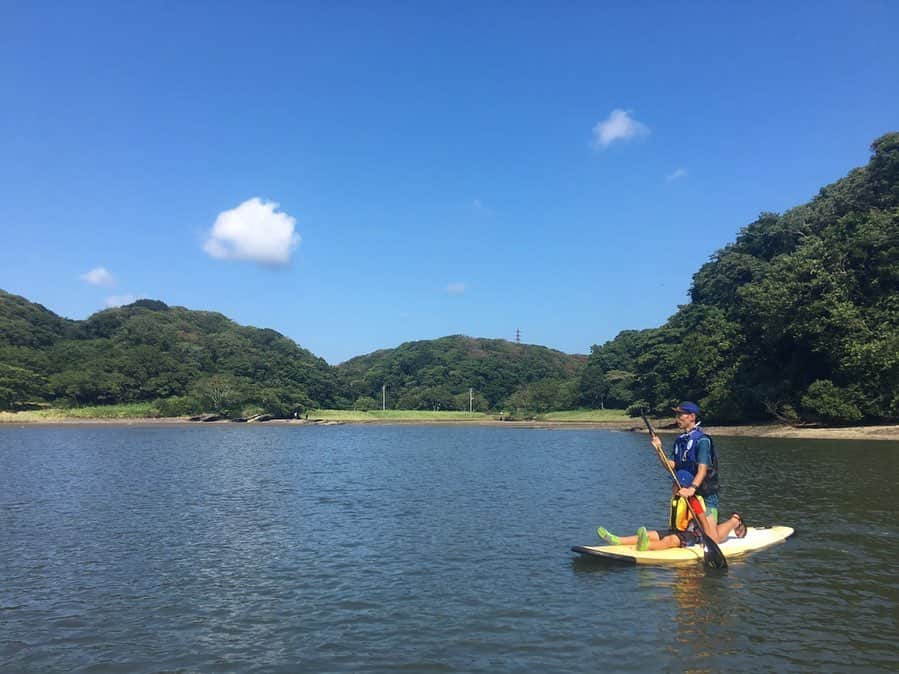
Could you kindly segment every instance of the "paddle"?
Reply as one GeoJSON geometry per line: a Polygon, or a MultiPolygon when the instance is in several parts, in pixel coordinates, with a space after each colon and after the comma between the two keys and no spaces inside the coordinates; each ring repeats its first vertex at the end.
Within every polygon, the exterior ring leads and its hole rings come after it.
{"type": "MultiPolygon", "coordinates": [[[[727,569],[727,562],[717,543],[705,535],[699,522],[692,508],[688,508],[693,523],[694,529],[698,535],[700,540],[704,547],[704,562],[707,567],[718,569],[727,569]]],[[[662,451],[656,448],[656,450],[659,456],[675,483],[679,488],[683,487],[678,479],[676,474],[662,451]]],[[[648,430],[653,437],[657,435],[651,423],[643,411],[641,414],[642,418],[648,430]]]]}

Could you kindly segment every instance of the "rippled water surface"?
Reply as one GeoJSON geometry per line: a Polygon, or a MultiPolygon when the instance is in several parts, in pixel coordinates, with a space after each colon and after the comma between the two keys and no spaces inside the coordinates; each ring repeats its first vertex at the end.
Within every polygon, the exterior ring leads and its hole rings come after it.
{"type": "Polygon", "coordinates": [[[789,524],[798,530],[792,540],[732,563],[727,573],[706,573],[701,566],[672,568],[621,567],[583,560],[569,551],[571,545],[596,543],[595,526],[630,532],[641,524],[662,525],[667,515],[667,481],[643,435],[601,431],[397,426],[89,427],[0,428],[0,672],[381,672],[764,671],[852,672],[897,671],[899,443],[718,439],[723,477],[722,511],[742,510],[751,524],[789,524]]]}

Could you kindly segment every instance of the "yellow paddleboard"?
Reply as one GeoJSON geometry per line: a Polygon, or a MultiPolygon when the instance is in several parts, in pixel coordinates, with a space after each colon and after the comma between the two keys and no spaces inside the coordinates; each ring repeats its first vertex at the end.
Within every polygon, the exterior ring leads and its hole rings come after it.
{"type": "MultiPolygon", "coordinates": [[[[703,560],[704,553],[702,545],[655,550],[637,551],[635,546],[615,545],[605,545],[601,546],[577,546],[570,548],[575,552],[585,555],[598,557],[636,564],[676,564],[693,563],[703,560]]],[[[794,529],[786,526],[774,526],[770,527],[748,527],[746,537],[738,538],[733,534],[718,546],[728,561],[735,557],[782,542],[794,533],[794,529]]]]}

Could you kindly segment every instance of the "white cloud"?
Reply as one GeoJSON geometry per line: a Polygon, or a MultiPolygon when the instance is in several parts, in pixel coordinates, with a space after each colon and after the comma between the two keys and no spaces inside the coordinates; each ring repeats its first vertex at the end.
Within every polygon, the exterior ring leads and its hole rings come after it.
{"type": "Polygon", "coordinates": [[[116,283],[114,276],[109,271],[103,267],[97,267],[81,275],[80,279],[92,285],[103,287],[114,287],[116,283]]]}
{"type": "Polygon", "coordinates": [[[288,263],[292,252],[300,243],[300,235],[294,231],[296,219],[286,213],[277,211],[279,204],[254,197],[242,203],[234,209],[222,212],[218,216],[203,247],[208,254],[216,258],[230,260],[248,260],[267,265],[283,265],[288,263]]]}
{"type": "Polygon", "coordinates": [[[666,182],[671,182],[687,176],[688,173],[686,169],[682,168],[679,168],[669,174],[667,174],[665,178],[666,182]]]}
{"type": "Polygon", "coordinates": [[[476,215],[492,215],[493,213],[492,209],[488,208],[480,199],[474,199],[471,203],[471,208],[472,212],[476,215]]]}
{"type": "Polygon", "coordinates": [[[447,285],[446,292],[450,294],[456,294],[454,295],[462,294],[466,291],[466,287],[465,283],[459,282],[455,282],[447,285]]]}
{"type": "Polygon", "coordinates": [[[107,297],[104,302],[105,307],[108,308],[118,307],[130,304],[137,300],[136,296],[129,294],[124,295],[116,295],[107,297]]]}
{"type": "Polygon", "coordinates": [[[617,140],[629,140],[649,133],[649,128],[632,117],[628,111],[620,109],[614,109],[605,120],[597,123],[593,130],[593,146],[597,149],[604,149],[617,140]]]}

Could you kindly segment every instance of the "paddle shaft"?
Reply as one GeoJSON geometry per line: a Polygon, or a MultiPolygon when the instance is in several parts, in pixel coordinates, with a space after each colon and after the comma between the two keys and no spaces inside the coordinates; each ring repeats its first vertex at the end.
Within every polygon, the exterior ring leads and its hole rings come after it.
{"type": "MultiPolygon", "coordinates": [[[[664,465],[666,467],[672,478],[679,488],[684,487],[680,483],[669,461],[662,450],[653,445],[664,465]]],[[[651,423],[644,413],[641,413],[643,420],[652,436],[658,436],[651,423]]]]}

